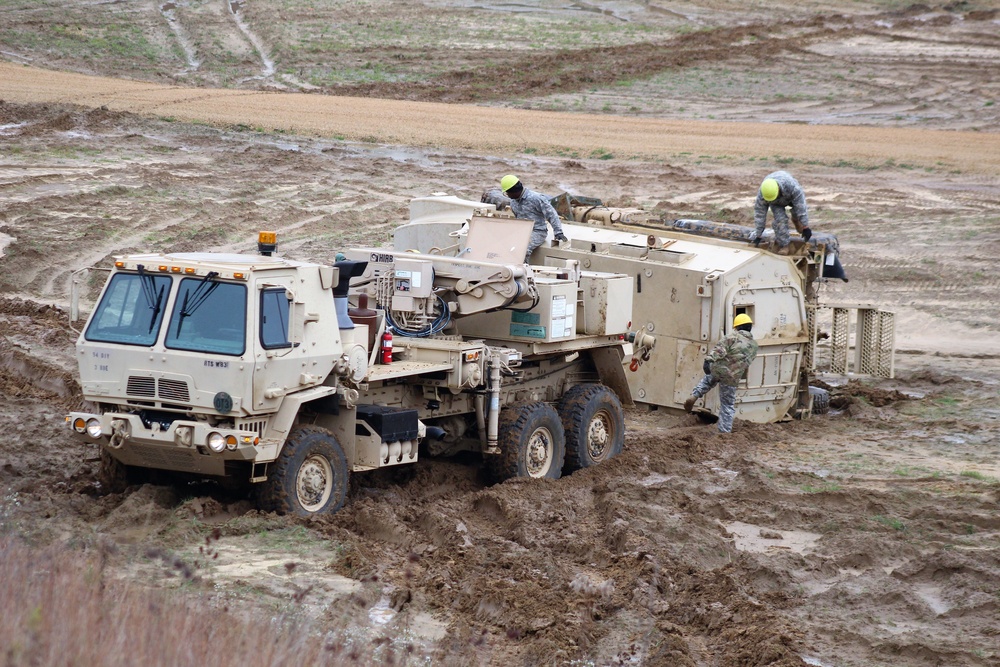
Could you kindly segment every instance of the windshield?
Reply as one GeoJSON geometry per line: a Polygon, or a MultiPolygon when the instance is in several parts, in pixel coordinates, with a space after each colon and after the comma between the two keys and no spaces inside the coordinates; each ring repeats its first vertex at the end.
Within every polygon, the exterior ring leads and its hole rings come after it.
{"type": "Polygon", "coordinates": [[[242,355],[245,350],[246,332],[247,289],[245,285],[220,282],[216,281],[214,273],[202,278],[186,278],[181,281],[167,330],[165,344],[167,348],[230,355],[242,355]]]}
{"type": "Polygon", "coordinates": [[[170,289],[171,278],[167,276],[151,275],[141,271],[137,273],[116,273],[110,278],[110,283],[97,307],[85,333],[85,340],[118,343],[133,345],[152,346],[157,339],[162,319],[164,306],[170,289]]]}

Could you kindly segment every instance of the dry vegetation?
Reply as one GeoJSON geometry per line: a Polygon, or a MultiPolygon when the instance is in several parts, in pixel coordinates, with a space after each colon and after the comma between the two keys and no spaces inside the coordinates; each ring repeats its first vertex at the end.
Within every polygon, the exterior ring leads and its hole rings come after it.
{"type": "MultiPolygon", "coordinates": [[[[367,641],[354,641],[335,630],[329,632],[306,619],[289,614],[268,615],[263,611],[231,606],[222,600],[152,591],[140,582],[123,580],[114,573],[114,544],[102,543],[84,552],[57,545],[33,548],[9,536],[0,536],[0,592],[2,656],[5,665],[195,665],[239,666],[365,664],[415,664],[411,649],[389,646],[375,650],[367,641]]],[[[160,562],[165,571],[189,588],[206,588],[193,565],[152,550],[145,556],[160,562]]]]}

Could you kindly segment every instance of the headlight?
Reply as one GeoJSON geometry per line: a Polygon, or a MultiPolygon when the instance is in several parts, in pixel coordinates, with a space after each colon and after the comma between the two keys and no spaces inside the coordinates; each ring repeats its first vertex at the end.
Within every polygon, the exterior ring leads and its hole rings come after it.
{"type": "Polygon", "coordinates": [[[224,436],[217,432],[213,432],[208,435],[207,442],[208,447],[214,452],[219,453],[225,449],[226,443],[224,436]]]}
{"type": "Polygon", "coordinates": [[[96,418],[91,418],[86,423],[86,433],[92,438],[96,439],[102,436],[101,422],[96,418]]]}

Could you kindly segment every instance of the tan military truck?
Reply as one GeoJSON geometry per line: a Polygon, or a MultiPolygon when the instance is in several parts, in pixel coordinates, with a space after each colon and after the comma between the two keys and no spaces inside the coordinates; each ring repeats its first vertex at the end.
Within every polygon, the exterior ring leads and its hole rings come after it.
{"type": "Polygon", "coordinates": [[[477,217],[454,254],[399,252],[388,249],[354,249],[333,266],[292,260],[276,255],[274,234],[262,234],[258,254],[191,253],[139,254],[118,257],[76,345],[83,395],[94,409],[70,413],[66,420],[75,434],[100,447],[103,483],[115,489],[151,470],[185,473],[252,488],[261,508],[304,516],[337,511],[345,502],[349,473],[415,463],[422,452],[434,455],[478,451],[496,480],[514,477],[557,478],[565,471],[597,464],[621,452],[624,438],[623,404],[632,403],[626,373],[634,352],[647,359],[655,338],[631,332],[633,277],[622,272],[587,270],[576,257],[533,268],[523,263],[531,223],[477,217]],[[503,252],[497,252],[495,240],[503,237],[503,252]]]}

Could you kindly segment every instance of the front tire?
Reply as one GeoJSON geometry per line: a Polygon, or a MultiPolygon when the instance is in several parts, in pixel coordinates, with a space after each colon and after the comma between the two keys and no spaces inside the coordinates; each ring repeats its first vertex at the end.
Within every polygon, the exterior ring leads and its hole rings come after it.
{"type": "Polygon", "coordinates": [[[623,450],[625,426],[623,410],[619,399],[609,388],[601,384],[576,385],[562,397],[559,410],[566,435],[566,454],[565,461],[567,472],[592,466],[619,455],[623,450]]]}
{"type": "Polygon", "coordinates": [[[272,464],[266,481],[261,484],[258,496],[258,503],[263,510],[303,517],[308,517],[320,514],[333,514],[342,508],[346,500],[349,472],[346,457],[334,435],[325,429],[313,426],[305,426],[297,429],[289,436],[277,460],[272,464]]]}
{"type": "Polygon", "coordinates": [[[102,492],[114,494],[123,493],[131,486],[143,484],[149,479],[146,469],[125,465],[112,456],[105,448],[101,446],[99,454],[99,462],[98,479],[102,492]]]}
{"type": "Polygon", "coordinates": [[[565,435],[563,426],[558,414],[550,404],[536,401],[516,404],[503,409],[500,414],[498,440],[501,454],[490,456],[489,464],[493,478],[498,482],[517,477],[559,479],[565,459],[565,435]]]}

